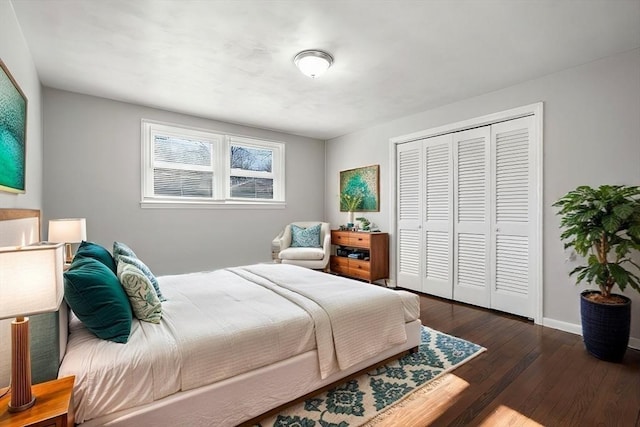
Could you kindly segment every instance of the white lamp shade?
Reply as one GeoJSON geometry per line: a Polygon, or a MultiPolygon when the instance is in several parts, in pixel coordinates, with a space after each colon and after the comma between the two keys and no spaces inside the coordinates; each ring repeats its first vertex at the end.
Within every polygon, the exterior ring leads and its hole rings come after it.
{"type": "Polygon", "coordinates": [[[63,297],[63,257],[64,253],[62,244],[44,245],[15,248],[0,248],[0,319],[25,316],[42,313],[56,311],[60,305],[63,297]]]}
{"type": "Polygon", "coordinates": [[[49,221],[48,238],[47,240],[51,242],[62,243],[79,243],[86,239],[86,218],[69,218],[67,219],[57,219],[49,221]]]}
{"type": "Polygon", "coordinates": [[[324,51],[314,50],[309,50],[298,53],[294,59],[294,62],[302,73],[314,79],[324,74],[333,63],[333,57],[324,51]]]}

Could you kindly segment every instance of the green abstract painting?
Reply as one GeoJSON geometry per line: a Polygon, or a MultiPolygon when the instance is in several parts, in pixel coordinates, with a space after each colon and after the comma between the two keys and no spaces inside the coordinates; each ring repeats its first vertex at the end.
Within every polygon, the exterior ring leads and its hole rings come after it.
{"type": "Polygon", "coordinates": [[[374,165],[342,171],[340,173],[340,212],[368,212],[379,211],[379,165],[374,165]]]}
{"type": "Polygon", "coordinates": [[[26,144],[26,126],[27,100],[8,70],[4,63],[0,60],[0,186],[0,190],[18,193],[25,193],[26,144]]]}

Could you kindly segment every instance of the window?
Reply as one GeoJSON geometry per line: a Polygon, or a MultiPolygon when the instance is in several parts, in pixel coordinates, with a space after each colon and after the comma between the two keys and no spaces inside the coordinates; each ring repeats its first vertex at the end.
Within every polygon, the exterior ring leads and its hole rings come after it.
{"type": "Polygon", "coordinates": [[[223,134],[142,120],[142,206],[147,207],[172,205],[183,206],[208,204],[214,206],[237,205],[256,206],[284,206],[284,144],[276,142],[223,134]]]}
{"type": "Polygon", "coordinates": [[[234,198],[267,199],[272,200],[274,196],[274,174],[273,169],[274,149],[269,146],[271,144],[257,144],[253,141],[242,138],[235,138],[231,137],[229,142],[230,160],[230,192],[229,197],[234,198]]]}

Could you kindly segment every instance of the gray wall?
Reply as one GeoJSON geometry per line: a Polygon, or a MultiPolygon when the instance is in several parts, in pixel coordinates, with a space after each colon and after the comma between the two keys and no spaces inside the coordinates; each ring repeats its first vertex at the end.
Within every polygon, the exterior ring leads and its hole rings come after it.
{"type": "Polygon", "coordinates": [[[80,94],[45,88],[43,92],[45,152],[44,173],[44,212],[46,219],[69,217],[86,217],[88,239],[110,248],[114,240],[127,243],[153,272],[160,275],[198,271],[271,260],[270,244],[273,237],[288,223],[299,220],[321,220],[324,208],[324,142],[317,140],[198,118],[80,94]],[[280,141],[286,143],[286,193],[287,205],[285,209],[230,209],[196,208],[172,209],[168,208],[144,209],[140,207],[141,151],[141,122],[142,118],[280,141]]]}
{"type": "Polygon", "coordinates": [[[41,86],[30,51],[24,39],[11,3],[7,0],[0,0],[0,58],[5,64],[27,98],[28,102],[26,144],[27,149],[26,158],[25,184],[26,190],[25,194],[15,194],[0,191],[0,208],[21,208],[40,209],[42,205],[42,123],[41,86]]]}
{"type": "MultiPolygon", "coordinates": [[[[382,230],[390,232],[390,214],[393,204],[389,197],[389,139],[395,137],[537,102],[544,101],[544,156],[543,270],[544,317],[547,324],[571,330],[579,323],[579,293],[585,287],[574,285],[574,280],[567,277],[572,266],[565,263],[566,256],[560,241],[559,221],[551,204],[568,191],[579,185],[622,184],[640,184],[640,50],[636,49],[480,96],[382,124],[328,141],[326,149],[327,168],[325,182],[327,197],[325,207],[325,218],[335,226],[346,222],[345,214],[339,212],[338,195],[338,175],[340,170],[371,164],[380,164],[381,178],[381,212],[365,215],[379,224],[382,230]]],[[[625,294],[633,299],[631,337],[640,340],[640,294],[630,290],[625,294]]]]}
{"type": "MultiPolygon", "coordinates": [[[[25,194],[15,194],[0,191],[0,208],[18,208],[41,209],[42,203],[42,158],[43,154],[42,123],[41,87],[32,57],[24,39],[11,4],[8,0],[0,0],[0,58],[9,70],[27,98],[27,131],[25,184],[26,188],[25,194]]],[[[11,319],[0,321],[0,388],[8,385],[10,378],[10,327],[11,319]]],[[[37,328],[38,320],[36,315],[31,322],[32,336],[38,333],[32,329],[37,328]]],[[[33,367],[34,373],[39,369],[39,361],[33,360],[33,367]]],[[[41,378],[34,374],[35,378],[41,378]]]]}

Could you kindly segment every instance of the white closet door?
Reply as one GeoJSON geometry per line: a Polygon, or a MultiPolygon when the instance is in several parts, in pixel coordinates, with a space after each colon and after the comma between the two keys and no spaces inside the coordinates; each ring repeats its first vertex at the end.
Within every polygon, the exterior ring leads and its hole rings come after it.
{"type": "Polygon", "coordinates": [[[451,147],[452,135],[448,134],[424,140],[424,222],[422,226],[424,233],[424,273],[422,285],[422,291],[429,294],[451,299],[453,295],[451,283],[452,274],[453,234],[453,224],[451,220],[453,209],[453,184],[451,147]]]}
{"type": "Polygon", "coordinates": [[[422,276],[421,261],[422,257],[421,232],[421,218],[423,201],[421,179],[423,173],[422,168],[422,140],[403,144],[397,147],[396,163],[397,177],[397,246],[396,250],[397,268],[397,286],[422,292],[422,276]]]}
{"type": "Polygon", "coordinates": [[[454,189],[455,210],[453,215],[454,231],[454,263],[453,296],[455,300],[485,307],[490,306],[490,226],[490,166],[489,161],[491,132],[489,126],[453,133],[454,189]]]}
{"type": "Polygon", "coordinates": [[[533,160],[535,156],[532,116],[522,118],[492,125],[491,133],[492,145],[492,192],[494,196],[493,209],[492,240],[494,244],[491,263],[493,279],[491,293],[491,308],[528,317],[534,317],[534,292],[535,264],[533,257],[536,251],[532,247],[535,230],[535,214],[538,202],[536,188],[537,178],[533,160]]]}

